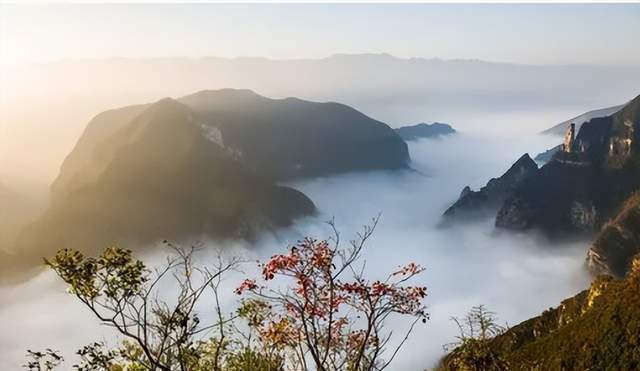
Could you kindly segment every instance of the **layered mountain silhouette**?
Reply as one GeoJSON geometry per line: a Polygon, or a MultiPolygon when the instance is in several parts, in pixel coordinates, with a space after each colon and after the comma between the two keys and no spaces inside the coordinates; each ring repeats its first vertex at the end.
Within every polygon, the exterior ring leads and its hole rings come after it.
{"type": "Polygon", "coordinates": [[[207,128],[219,131],[227,147],[233,149],[241,162],[263,176],[278,180],[323,176],[344,172],[367,170],[396,169],[406,168],[409,160],[408,146],[388,125],[375,120],[348,106],[337,103],[315,103],[294,98],[280,99],[268,99],[248,90],[223,89],[212,91],[204,91],[181,98],[181,102],[191,107],[207,128]]]}
{"type": "Polygon", "coordinates": [[[431,124],[421,123],[414,125],[400,127],[395,129],[396,133],[403,139],[406,141],[411,141],[423,138],[435,138],[456,133],[456,132],[450,125],[436,122],[431,124]]]}
{"type": "Polygon", "coordinates": [[[637,97],[611,116],[593,119],[582,125],[577,135],[567,148],[555,154],[551,161],[541,168],[539,173],[517,188],[513,195],[507,199],[498,214],[496,221],[497,226],[512,229],[538,228],[551,233],[587,231],[591,232],[596,230],[614,214],[622,204],[640,184],[638,141],[638,131],[640,124],[640,97],[637,97]]]}
{"type": "Polygon", "coordinates": [[[565,141],[544,166],[513,186],[505,197],[489,197],[487,191],[474,192],[464,191],[460,198],[445,214],[445,220],[457,220],[461,210],[485,211],[498,204],[495,223],[496,227],[511,230],[540,230],[552,237],[579,235],[597,236],[588,254],[587,261],[592,272],[623,276],[628,270],[633,256],[637,253],[640,233],[638,214],[638,196],[634,193],[640,186],[640,95],[609,116],[594,118],[583,124],[575,138],[572,131],[568,132],[565,141]]]}
{"type": "Polygon", "coordinates": [[[272,100],[246,90],[224,90],[199,92],[178,100],[167,98],[152,104],[138,105],[102,112],[91,121],[73,150],[64,161],[59,175],[51,186],[51,204],[41,217],[24,229],[15,244],[14,259],[5,259],[12,267],[32,266],[61,248],[70,247],[93,253],[113,243],[131,247],[151,245],[160,240],[183,240],[189,238],[232,238],[253,239],[259,232],[290,225],[295,218],[312,214],[316,207],[307,196],[291,188],[277,185],[276,181],[309,176],[319,176],[357,170],[406,168],[409,159],[406,143],[389,127],[349,107],[335,103],[315,103],[294,99],[272,100]]]}
{"type": "MultiPolygon", "coordinates": [[[[222,89],[203,91],[177,99],[191,109],[205,135],[223,142],[224,147],[234,154],[235,158],[248,168],[265,177],[277,181],[308,177],[323,176],[352,171],[400,169],[407,168],[409,160],[408,146],[388,125],[375,120],[348,106],[337,103],[316,103],[293,98],[272,99],[261,96],[249,90],[222,89]]],[[[63,186],[92,148],[150,105],[136,105],[101,113],[95,118],[63,165],[63,170],[54,183],[55,187],[63,186]]]]}

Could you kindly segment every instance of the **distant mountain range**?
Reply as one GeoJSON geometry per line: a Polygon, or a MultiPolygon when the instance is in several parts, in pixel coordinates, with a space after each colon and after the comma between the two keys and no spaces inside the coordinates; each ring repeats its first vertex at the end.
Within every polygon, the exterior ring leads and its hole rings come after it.
{"type": "Polygon", "coordinates": [[[0,75],[0,89],[11,92],[0,101],[0,121],[8,120],[25,129],[25,133],[36,132],[40,135],[0,136],[0,146],[9,157],[3,173],[15,174],[26,168],[33,168],[48,184],[55,178],[62,162],[88,122],[95,113],[137,102],[149,102],[165,96],[178,97],[202,90],[227,88],[250,89],[272,98],[297,97],[314,101],[334,101],[344,103],[383,122],[417,122],[424,117],[443,117],[453,120],[508,111],[537,111],[589,106],[597,107],[610,100],[622,102],[634,93],[640,84],[640,67],[571,65],[567,66],[544,66],[497,63],[475,60],[445,60],[434,58],[401,58],[386,54],[338,54],[326,58],[312,59],[275,60],[263,58],[118,58],[65,60],[46,64],[26,65],[0,75]],[[41,156],[22,156],[24,148],[39,148],[41,156]],[[584,81],[589,81],[589,89],[585,89],[584,81]]]}
{"type": "MultiPolygon", "coordinates": [[[[259,232],[289,225],[296,218],[311,214],[316,210],[313,202],[298,190],[277,185],[277,181],[306,177],[324,176],[348,171],[407,168],[409,157],[406,143],[389,127],[347,106],[335,103],[315,103],[292,98],[279,100],[268,99],[247,90],[224,89],[216,91],[204,91],[175,100],[168,98],[149,104],[130,106],[100,113],[90,122],[73,150],[64,161],[59,175],[51,187],[51,205],[42,216],[23,230],[14,246],[15,259],[30,267],[62,247],[74,247],[86,252],[97,252],[111,243],[137,248],[165,239],[181,241],[188,238],[232,238],[253,239],[259,232]]],[[[22,266],[14,261],[5,262],[15,270],[22,266]]]]}
{"type": "Polygon", "coordinates": [[[434,138],[454,134],[456,132],[450,125],[436,122],[431,124],[421,123],[414,125],[400,127],[395,129],[396,133],[406,141],[412,141],[424,138],[434,138]]]}

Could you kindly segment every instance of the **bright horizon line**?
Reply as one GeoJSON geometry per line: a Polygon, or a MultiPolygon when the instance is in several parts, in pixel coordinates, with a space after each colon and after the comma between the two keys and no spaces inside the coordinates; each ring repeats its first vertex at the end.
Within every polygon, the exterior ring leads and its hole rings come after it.
{"type": "Polygon", "coordinates": [[[0,62],[0,68],[16,69],[73,62],[87,62],[117,60],[145,61],[179,59],[197,61],[209,59],[220,59],[232,61],[237,60],[259,60],[275,62],[293,62],[320,61],[338,57],[388,57],[400,61],[447,62],[471,62],[504,65],[542,67],[597,67],[620,68],[640,68],[640,64],[614,64],[581,62],[561,63],[524,63],[476,58],[452,58],[417,56],[400,56],[387,52],[336,52],[322,57],[315,57],[311,56],[305,57],[284,58],[255,55],[238,55],[234,56],[214,55],[202,55],[198,56],[188,55],[177,55],[137,56],[116,55],[110,56],[86,56],[52,58],[47,60],[22,62],[4,64],[0,62]]]}

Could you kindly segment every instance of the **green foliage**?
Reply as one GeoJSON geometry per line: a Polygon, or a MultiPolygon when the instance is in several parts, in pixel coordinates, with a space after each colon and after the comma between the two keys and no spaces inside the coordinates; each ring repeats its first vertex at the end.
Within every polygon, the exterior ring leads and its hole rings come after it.
{"type": "Polygon", "coordinates": [[[254,298],[247,299],[243,299],[240,306],[237,311],[240,318],[244,319],[248,324],[251,328],[255,328],[262,324],[268,317],[271,312],[271,306],[266,302],[262,300],[254,298]]]}
{"type": "Polygon", "coordinates": [[[116,360],[119,356],[119,352],[111,350],[104,350],[104,343],[94,342],[83,347],[76,352],[81,357],[81,363],[73,366],[79,371],[99,371],[101,370],[116,371],[124,370],[123,366],[119,365],[116,360]]]}
{"type": "Polygon", "coordinates": [[[448,347],[456,347],[453,351],[447,358],[444,363],[446,365],[445,369],[451,370],[470,371],[499,371],[509,369],[507,362],[491,347],[491,340],[505,331],[505,328],[497,324],[497,320],[494,312],[489,311],[482,305],[473,308],[462,318],[452,318],[459,328],[459,334],[456,342],[448,345],[448,347]]]}
{"type": "MultiPolygon", "coordinates": [[[[586,301],[583,306],[583,313],[572,321],[543,336],[533,338],[521,347],[508,350],[505,354],[518,369],[525,369],[526,365],[536,364],[542,370],[631,370],[640,368],[640,275],[634,274],[623,280],[608,280],[601,293],[590,302],[586,301]]],[[[597,280],[591,288],[598,286],[597,280]]]]}
{"type": "Polygon", "coordinates": [[[141,261],[133,259],[131,251],[114,247],[108,247],[99,258],[86,258],[80,251],[67,249],[60,250],[52,260],[45,259],[45,263],[50,267],[68,284],[70,292],[87,300],[93,300],[100,296],[117,299],[125,299],[139,293],[143,284],[148,280],[147,271],[141,261]]]}
{"type": "Polygon", "coordinates": [[[225,371],[279,371],[284,369],[284,361],[281,356],[267,354],[248,347],[245,347],[236,352],[230,353],[227,357],[225,371]]]}
{"type": "MultiPolygon", "coordinates": [[[[264,279],[270,281],[277,274],[294,278],[291,286],[279,294],[276,290],[260,292],[254,280],[246,279],[234,292],[251,291],[253,295],[242,300],[238,309],[228,315],[223,313],[219,301],[219,289],[223,273],[235,268],[239,261],[235,257],[228,261],[219,256],[216,265],[196,267],[193,257],[197,248],[185,249],[166,243],[174,252],[163,267],[149,270],[127,250],[116,247],[107,248],[98,258],[87,257],[77,250],[61,249],[51,260],[44,260],[68,286],[68,290],[104,324],[118,331],[122,338],[120,345],[110,348],[99,342],[90,343],[76,352],[82,361],[73,367],[79,371],[236,371],[327,370],[372,371],[386,368],[407,339],[414,325],[427,317],[422,301],[426,295],[426,287],[405,285],[406,281],[424,270],[418,264],[410,263],[389,274],[387,280],[369,282],[354,265],[359,260],[364,243],[373,232],[373,227],[366,226],[357,240],[351,241],[351,248],[338,250],[336,233],[336,246],[332,248],[328,242],[306,239],[285,255],[276,255],[263,266],[264,279]],[[381,357],[393,332],[383,333],[384,322],[390,314],[414,317],[411,326],[387,360],[381,357]],[[213,321],[201,322],[200,301],[207,293],[214,299],[214,306],[205,306],[215,314],[213,321]],[[159,294],[162,279],[172,280],[174,298],[168,298],[166,290],[159,294]],[[352,281],[342,280],[342,272],[353,272],[352,281]]],[[[59,363],[47,362],[48,354],[32,353],[40,357],[29,363],[34,371],[52,371],[59,363]]]]}
{"type": "Polygon", "coordinates": [[[468,359],[482,361],[487,354],[504,361],[502,368],[492,368],[507,370],[542,370],[546,371],[561,370],[602,370],[607,371],[640,369],[640,269],[634,269],[627,278],[619,280],[604,276],[595,280],[590,289],[564,301],[559,307],[545,311],[542,315],[523,322],[486,341],[472,340],[461,343],[442,361],[441,370],[478,370],[491,368],[471,367],[468,359]]]}

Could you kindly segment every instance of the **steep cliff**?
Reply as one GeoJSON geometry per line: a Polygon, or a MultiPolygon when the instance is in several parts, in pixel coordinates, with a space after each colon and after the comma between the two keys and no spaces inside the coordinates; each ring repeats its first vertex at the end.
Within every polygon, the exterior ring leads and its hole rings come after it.
{"type": "MultiPolygon", "coordinates": [[[[636,259],[635,267],[626,279],[620,280],[605,276],[600,277],[593,282],[590,288],[562,302],[560,306],[546,311],[540,315],[523,322],[490,340],[488,346],[495,356],[508,365],[509,370],[632,370],[640,368],[640,259],[636,259]]],[[[462,370],[453,366],[458,349],[443,359],[441,370],[462,370]]]]}
{"type": "Polygon", "coordinates": [[[549,162],[532,178],[518,187],[505,201],[496,218],[496,225],[503,228],[514,229],[539,228],[548,232],[594,232],[616,212],[622,203],[640,184],[640,153],[638,149],[638,138],[640,126],[640,95],[611,116],[593,119],[583,125],[573,141],[571,147],[557,152],[549,162]]]}
{"type": "Polygon", "coordinates": [[[634,193],[623,205],[618,215],[604,225],[588,251],[587,256],[587,263],[591,272],[595,274],[608,274],[622,277],[630,271],[633,257],[640,252],[640,193],[634,193]]]}
{"type": "Polygon", "coordinates": [[[473,191],[468,186],[463,189],[458,200],[452,206],[447,209],[443,215],[446,222],[473,217],[496,211],[502,204],[507,197],[509,197],[516,188],[527,179],[535,175],[538,171],[538,165],[530,158],[528,154],[523,154],[500,178],[493,178],[483,187],[478,191],[473,191]]]}

